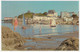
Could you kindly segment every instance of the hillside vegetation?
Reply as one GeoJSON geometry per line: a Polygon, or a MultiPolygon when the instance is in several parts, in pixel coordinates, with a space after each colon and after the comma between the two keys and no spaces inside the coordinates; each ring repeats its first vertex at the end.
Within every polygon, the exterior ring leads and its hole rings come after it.
{"type": "MultiPolygon", "coordinates": [[[[33,18],[33,15],[42,16],[47,16],[47,12],[42,13],[38,13],[26,12],[28,13],[24,13],[24,17],[27,18],[33,18]]],[[[22,18],[23,16],[23,14],[22,14],[18,16],[18,18],[22,18]]]]}

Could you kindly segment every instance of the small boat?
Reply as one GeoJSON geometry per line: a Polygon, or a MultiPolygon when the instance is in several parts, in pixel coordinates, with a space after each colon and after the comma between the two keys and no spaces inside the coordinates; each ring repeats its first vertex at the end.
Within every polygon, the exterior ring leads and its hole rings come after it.
{"type": "Polygon", "coordinates": [[[53,27],[57,27],[55,26],[50,26],[53,27]]]}
{"type": "Polygon", "coordinates": [[[51,18],[50,23],[50,27],[56,27],[56,23],[54,18],[53,21],[51,18]]]}

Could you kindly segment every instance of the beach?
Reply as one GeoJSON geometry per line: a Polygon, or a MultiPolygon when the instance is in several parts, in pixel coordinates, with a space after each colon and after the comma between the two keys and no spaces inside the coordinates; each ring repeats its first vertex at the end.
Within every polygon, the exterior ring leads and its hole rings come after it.
{"type": "Polygon", "coordinates": [[[40,35],[35,37],[35,36],[30,37],[26,37],[24,38],[26,41],[26,43],[24,43],[24,46],[17,49],[21,50],[22,47],[24,50],[56,50],[57,47],[65,40],[71,38],[75,38],[79,39],[79,35],[77,31],[76,32],[68,33],[67,33],[63,35],[52,35],[44,36],[40,36],[40,35]]]}
{"type": "MultiPolygon", "coordinates": [[[[40,34],[38,35],[23,36],[20,34],[16,32],[13,32],[10,28],[4,26],[2,26],[2,37],[6,37],[6,38],[2,38],[2,47],[3,47],[2,49],[4,50],[8,50],[5,47],[10,47],[10,50],[56,50],[57,47],[59,47],[60,44],[65,40],[70,38],[73,38],[73,37],[79,39],[79,32],[78,31],[74,31],[74,32],[67,32],[62,34],[62,35],[54,35],[54,33],[53,34],[44,34],[44,35],[40,35],[40,34]],[[6,46],[4,46],[6,42],[7,44],[6,46]],[[15,39],[17,43],[15,43],[15,39]],[[13,42],[13,43],[9,43],[9,42],[13,42]],[[7,45],[12,44],[10,46],[7,45]],[[15,35],[17,36],[15,37],[15,35]],[[7,34],[9,34],[7,35],[7,34]],[[19,38],[17,39],[17,38],[19,38]],[[14,46],[14,45],[16,45],[14,46]],[[14,44],[15,43],[15,44],[14,44]],[[13,47],[13,48],[12,47],[13,47]],[[12,48],[12,49],[11,48],[12,48]]],[[[60,34],[58,33],[58,34],[60,34]]],[[[9,50],[9,49],[8,49],[9,50]]]]}
{"type": "Polygon", "coordinates": [[[39,1],[41,2],[36,1],[32,2],[34,1],[25,1],[21,2],[21,1],[16,2],[15,0],[15,2],[11,1],[13,2],[2,1],[2,9],[1,24],[2,28],[1,26],[1,40],[2,51],[47,51],[45,50],[50,51],[70,51],[68,50],[72,51],[75,50],[73,51],[78,51],[79,49],[79,1],[74,1],[76,2],[70,1],[71,2],[67,1],[68,2],[62,1],[59,2],[55,1],[39,1]]]}

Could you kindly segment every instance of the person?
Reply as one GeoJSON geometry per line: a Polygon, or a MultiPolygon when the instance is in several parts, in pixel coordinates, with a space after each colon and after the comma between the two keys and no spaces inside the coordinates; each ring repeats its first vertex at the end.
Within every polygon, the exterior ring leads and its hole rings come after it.
{"type": "Polygon", "coordinates": [[[14,31],[15,29],[18,25],[18,21],[16,17],[14,20],[14,31]]]}
{"type": "Polygon", "coordinates": [[[41,34],[41,25],[39,31],[40,29],[40,36],[41,34]]]}

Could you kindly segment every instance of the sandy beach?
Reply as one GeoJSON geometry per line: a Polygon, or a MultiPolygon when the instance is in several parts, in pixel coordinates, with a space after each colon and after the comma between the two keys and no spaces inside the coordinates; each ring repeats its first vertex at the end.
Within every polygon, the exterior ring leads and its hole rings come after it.
{"type": "MultiPolygon", "coordinates": [[[[25,38],[27,42],[23,45],[26,45],[22,47],[24,48],[26,51],[26,49],[29,50],[55,50],[64,40],[74,37],[78,39],[79,39],[79,35],[77,31],[75,32],[70,33],[66,33],[63,35],[54,35],[42,36],[38,36],[34,37],[36,36],[30,37],[25,37],[25,38]],[[27,48],[25,48],[25,47],[26,47],[27,48]]],[[[18,49],[19,49],[19,48],[18,47],[18,49]]]]}
{"type": "Polygon", "coordinates": [[[79,32],[77,31],[69,33],[66,33],[62,35],[51,35],[53,34],[46,35],[42,36],[44,35],[34,35],[30,37],[22,37],[19,33],[13,32],[10,28],[2,26],[2,50],[22,50],[20,51],[25,50],[56,50],[57,46],[58,48],[59,46],[64,40],[74,37],[78,39],[79,39],[79,32]],[[15,42],[15,40],[16,40],[16,41],[15,42]]]}

